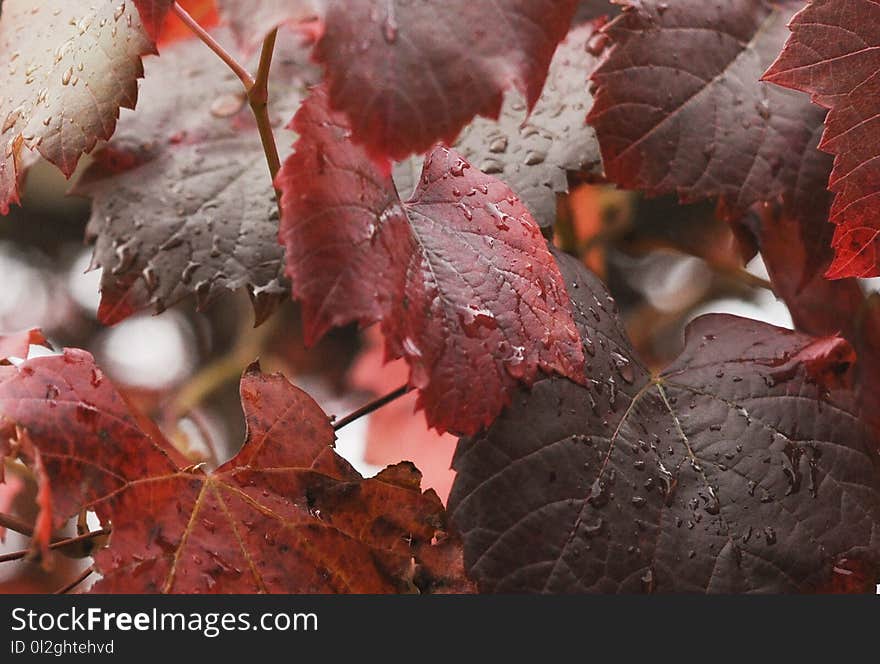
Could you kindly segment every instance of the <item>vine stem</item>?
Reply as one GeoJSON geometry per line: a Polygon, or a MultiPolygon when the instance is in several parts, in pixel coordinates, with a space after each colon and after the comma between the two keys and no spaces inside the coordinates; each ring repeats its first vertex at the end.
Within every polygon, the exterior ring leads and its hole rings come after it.
{"type": "Polygon", "coordinates": [[[277,27],[267,35],[262,45],[261,54],[255,81],[248,91],[248,99],[257,124],[273,183],[281,165],[278,151],[268,112],[268,79],[278,31],[277,27]]]}
{"type": "Polygon", "coordinates": [[[250,107],[256,120],[264,152],[273,182],[280,168],[280,159],[268,112],[268,79],[277,36],[277,28],[271,31],[263,41],[257,73],[253,75],[227,50],[208,33],[179,3],[175,2],[172,9],[183,23],[223,61],[239,79],[244,87],[250,107]]]}
{"type": "Polygon", "coordinates": [[[33,526],[11,515],[3,513],[0,513],[0,528],[5,528],[29,537],[33,535],[33,526]]]}
{"type": "MultiPolygon", "coordinates": [[[[57,549],[80,543],[94,538],[109,534],[110,529],[101,529],[74,537],[59,540],[54,542],[49,545],[49,549],[57,549]]],[[[24,558],[31,553],[31,550],[24,550],[16,551],[0,555],[0,563],[18,560],[24,558]]]]}
{"type": "Polygon", "coordinates": [[[74,580],[54,592],[53,594],[67,594],[77,586],[84,581],[95,572],[94,565],[90,565],[82,571],[74,580]]]}
{"type": "Polygon", "coordinates": [[[333,423],[334,430],[338,430],[358,419],[407,394],[412,388],[408,385],[403,385],[395,390],[366,404],[347,416],[333,423]]]}

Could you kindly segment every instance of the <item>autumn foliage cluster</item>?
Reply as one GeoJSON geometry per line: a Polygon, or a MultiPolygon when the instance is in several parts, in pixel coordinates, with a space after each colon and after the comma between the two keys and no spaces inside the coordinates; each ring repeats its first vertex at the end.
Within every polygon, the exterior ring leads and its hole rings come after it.
{"type": "MultiPolygon", "coordinates": [[[[248,366],[239,387],[248,432],[239,452],[215,468],[194,462],[108,378],[87,351],[72,349],[28,359],[30,346],[47,344],[37,329],[0,337],[0,455],[39,486],[29,557],[47,562],[62,554],[90,558],[96,592],[424,592],[872,592],[880,576],[880,307],[865,287],[880,271],[880,6],[872,0],[391,0],[224,0],[176,3],[166,0],[4,0],[0,6],[0,212],[20,204],[27,170],[40,158],[57,166],[92,207],[85,237],[93,246],[92,268],[102,268],[99,320],[110,326],[146,309],[159,312],[191,298],[202,312],[228,291],[247,291],[259,325],[291,298],[298,303],[306,346],[345,326],[372,327],[388,362],[396,360],[419,413],[436,433],[460,436],[453,461],[456,476],[446,505],[407,460],[366,479],[333,449],[338,422],[284,376],[248,366]],[[591,259],[572,215],[569,192],[585,183],[690,204],[707,202],[735,243],[721,259],[733,271],[760,252],[774,294],[788,306],[795,330],[726,314],[705,314],[689,324],[681,354],[663,367],[644,353],[591,259]],[[60,536],[62,525],[79,516],[79,535],[60,536]]],[[[693,252],[708,260],[709,249],[692,240],[693,252]]]]}

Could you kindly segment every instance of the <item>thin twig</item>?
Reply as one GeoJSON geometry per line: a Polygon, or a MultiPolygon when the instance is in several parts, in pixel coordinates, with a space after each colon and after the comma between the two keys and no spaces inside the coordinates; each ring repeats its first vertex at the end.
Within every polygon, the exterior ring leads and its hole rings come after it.
{"type": "MultiPolygon", "coordinates": [[[[56,549],[74,545],[94,538],[109,534],[110,529],[100,529],[102,530],[93,531],[85,534],[70,538],[59,540],[50,544],[49,549],[56,549]]],[[[0,563],[17,560],[24,558],[30,554],[32,550],[28,549],[0,555],[0,563]]]]}
{"type": "Polygon", "coordinates": [[[244,66],[243,66],[198,23],[189,13],[176,2],[172,7],[175,13],[187,27],[191,30],[230,68],[241,81],[248,92],[254,85],[254,79],[244,66]]]}
{"type": "Polygon", "coordinates": [[[0,528],[5,528],[29,537],[33,535],[33,526],[11,515],[3,513],[0,513],[0,528]]]}
{"type": "Polygon", "coordinates": [[[408,385],[404,385],[392,392],[373,401],[368,403],[345,417],[333,423],[334,430],[338,430],[356,420],[377,410],[383,406],[401,397],[409,392],[412,388],[408,385]]]}
{"type": "Polygon", "coordinates": [[[53,594],[67,594],[77,586],[88,578],[95,570],[94,565],[91,565],[86,568],[72,581],[54,592],[53,594]]]}

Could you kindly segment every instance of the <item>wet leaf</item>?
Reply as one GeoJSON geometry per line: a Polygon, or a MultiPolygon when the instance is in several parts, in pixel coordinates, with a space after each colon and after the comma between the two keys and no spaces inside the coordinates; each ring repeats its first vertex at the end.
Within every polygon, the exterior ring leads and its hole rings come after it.
{"type": "MultiPolygon", "coordinates": [[[[822,110],[759,79],[781,48],[787,36],[786,24],[802,3],[798,0],[731,0],[723,3],[700,0],[643,0],[625,3],[625,11],[605,28],[612,45],[605,61],[593,75],[596,99],[588,120],[596,129],[608,178],[617,184],[653,194],[676,193],[686,202],[722,196],[730,207],[743,211],[753,204],[788,193],[796,185],[804,153],[814,149],[813,138],[825,115],[822,110]]],[[[822,188],[821,179],[811,186],[822,188]]]]}
{"type": "Polygon", "coordinates": [[[344,115],[330,111],[324,89],[319,87],[305,103],[290,125],[300,136],[293,156],[285,163],[275,183],[283,191],[281,237],[287,248],[287,274],[291,278],[294,297],[302,302],[307,339],[316,340],[330,328],[356,321],[364,325],[381,321],[389,358],[405,357],[410,366],[410,383],[421,391],[419,401],[431,425],[442,431],[473,432],[492,421],[518,383],[530,384],[542,369],[581,379],[583,360],[564,285],[539,229],[524,206],[503,183],[481,173],[450,149],[438,148],[428,156],[418,188],[407,202],[401,202],[391,180],[389,163],[384,170],[369,159],[365,149],[352,143],[344,115]]]}
{"type": "Polygon", "coordinates": [[[333,451],[334,433],[327,416],[310,397],[279,375],[264,375],[253,365],[242,378],[241,392],[248,428],[247,441],[236,456],[212,472],[186,465],[166,442],[142,429],[124,401],[84,351],[68,350],[61,356],[37,358],[3,374],[0,390],[3,441],[27,435],[44,460],[58,522],[86,508],[94,510],[103,524],[113,527],[108,546],[94,553],[96,570],[103,576],[93,589],[97,592],[132,593],[353,592],[466,591],[456,539],[447,533],[442,505],[435,494],[419,490],[420,473],[410,464],[393,465],[372,479],[364,479],[333,451]]]}
{"type": "Polygon", "coordinates": [[[575,0],[496,0],[490,3],[453,0],[442,2],[382,2],[375,0],[353,3],[342,0],[326,0],[324,33],[315,49],[316,60],[324,65],[333,108],[347,113],[356,139],[366,145],[370,154],[401,159],[415,152],[424,152],[438,140],[451,145],[463,127],[477,115],[499,117],[505,90],[512,88],[520,91],[531,108],[539,98],[555,48],[567,33],[577,4],[575,0]]]}
{"type": "Polygon", "coordinates": [[[121,3],[117,0],[6,0],[3,5],[0,33],[0,139],[4,152],[0,166],[0,213],[7,214],[11,204],[18,203],[25,171],[40,155],[54,164],[68,177],[72,174],[81,156],[91,151],[99,140],[108,138],[113,134],[120,108],[133,108],[138,95],[137,80],[143,73],[141,57],[154,51],[154,45],[143,28],[134,3],[121,3]]]}
{"type": "MultiPolygon", "coordinates": [[[[99,316],[103,323],[112,324],[141,309],[151,306],[160,311],[194,292],[202,309],[226,291],[246,288],[255,301],[258,321],[271,313],[279,298],[289,292],[282,268],[283,249],[277,243],[278,213],[274,190],[256,125],[242,91],[241,83],[201,41],[191,40],[164,47],[161,58],[148,62],[148,77],[142,85],[143,100],[136,113],[123,115],[114,139],[97,154],[96,161],[77,183],[77,193],[92,197],[93,209],[87,232],[95,244],[93,265],[103,267],[99,316]]],[[[272,112],[277,126],[294,112],[304,95],[306,83],[318,75],[308,63],[308,55],[288,33],[279,39],[272,75],[272,112]]],[[[229,32],[220,32],[219,39],[229,40],[229,32]]]]}
{"type": "Polygon", "coordinates": [[[464,537],[466,569],[485,592],[810,592],[832,583],[840,559],[857,561],[871,571],[861,592],[872,592],[880,571],[880,457],[873,443],[877,436],[858,417],[850,385],[853,348],[839,337],[816,338],[733,316],[711,315],[697,319],[688,329],[685,349],[677,360],[655,378],[636,358],[604,287],[570,257],[559,258],[569,287],[588,358],[589,385],[584,387],[562,378],[548,378],[521,392],[485,434],[460,441],[454,464],[457,474],[450,500],[450,513],[464,537]]]}
{"type": "Polygon", "coordinates": [[[599,175],[602,171],[595,131],[586,124],[586,116],[592,104],[592,98],[588,90],[588,77],[599,61],[595,53],[602,43],[602,36],[595,34],[601,22],[581,25],[572,31],[556,52],[548,74],[543,93],[529,115],[524,98],[514,93],[509,95],[497,121],[479,117],[462,132],[454,147],[466,159],[485,173],[493,175],[504,181],[528,207],[541,226],[551,226],[556,220],[557,194],[568,193],[568,172],[583,171],[599,175]]]}

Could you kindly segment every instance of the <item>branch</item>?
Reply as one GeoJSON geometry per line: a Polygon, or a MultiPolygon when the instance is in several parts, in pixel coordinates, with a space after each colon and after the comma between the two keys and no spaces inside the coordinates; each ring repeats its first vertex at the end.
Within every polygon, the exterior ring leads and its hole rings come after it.
{"type": "Polygon", "coordinates": [[[409,392],[412,388],[408,385],[404,385],[392,392],[373,401],[368,403],[347,416],[335,422],[333,425],[334,430],[338,430],[356,420],[377,410],[383,406],[401,397],[409,392]]]}
{"type": "MultiPolygon", "coordinates": [[[[110,533],[110,529],[100,529],[102,530],[93,531],[85,534],[70,538],[59,540],[50,544],[49,548],[54,550],[71,546],[106,535],[110,533]]],[[[33,551],[29,550],[22,550],[0,555],[0,563],[22,559],[29,555],[33,551]]]]}
{"type": "Polygon", "coordinates": [[[54,592],[53,594],[66,594],[88,578],[95,570],[94,565],[90,565],[79,575],[72,581],[54,592]]]}
{"type": "Polygon", "coordinates": [[[0,528],[5,528],[29,537],[33,535],[33,526],[11,515],[3,513],[0,513],[0,528]]]}

